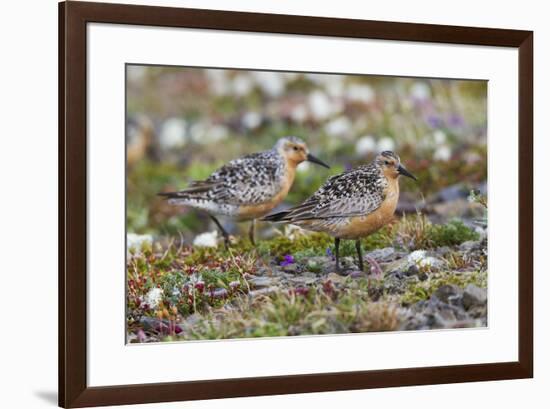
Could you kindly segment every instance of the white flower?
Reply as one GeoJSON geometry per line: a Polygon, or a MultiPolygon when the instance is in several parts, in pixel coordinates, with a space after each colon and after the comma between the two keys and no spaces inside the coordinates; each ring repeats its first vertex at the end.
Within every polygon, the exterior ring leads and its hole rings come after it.
{"type": "Polygon", "coordinates": [[[445,143],[447,138],[445,133],[441,130],[436,130],[433,135],[434,140],[437,145],[441,145],[445,143]]]}
{"type": "Polygon", "coordinates": [[[395,143],[393,139],[389,137],[382,137],[378,142],[378,150],[379,152],[388,151],[393,151],[395,148],[395,143]]]}
{"type": "Polygon", "coordinates": [[[149,291],[145,296],[145,300],[144,300],[149,306],[149,307],[153,309],[157,307],[162,299],[163,291],[162,289],[156,287],[149,290],[149,291]]]}
{"type": "Polygon", "coordinates": [[[304,75],[307,79],[316,84],[321,84],[325,79],[325,75],[313,73],[305,73],[304,75]]]}
{"type": "Polygon", "coordinates": [[[375,93],[371,86],[364,84],[353,84],[348,87],[348,95],[349,99],[359,101],[365,103],[369,103],[373,101],[375,96],[375,93]]]}
{"type": "Polygon", "coordinates": [[[372,152],[376,151],[377,147],[376,139],[372,136],[368,135],[360,138],[357,142],[355,146],[355,150],[358,155],[365,155],[372,152]]]}
{"type": "Polygon", "coordinates": [[[429,99],[431,96],[431,90],[429,86],[429,85],[424,82],[415,82],[412,86],[410,90],[410,93],[413,98],[421,101],[429,99]]]}
{"type": "Polygon", "coordinates": [[[271,97],[277,97],[281,95],[284,91],[286,86],[285,81],[281,73],[271,72],[256,72],[253,74],[257,84],[262,90],[263,92],[271,97]]]}
{"type": "Polygon", "coordinates": [[[248,94],[252,89],[254,85],[252,79],[247,75],[237,75],[232,81],[232,89],[234,94],[238,96],[244,96],[248,94]]]}
{"type": "Polygon", "coordinates": [[[208,144],[218,142],[223,140],[227,138],[228,134],[227,128],[221,125],[209,125],[202,122],[197,122],[191,126],[190,132],[192,140],[196,143],[201,144],[208,144]]]}
{"type": "Polygon", "coordinates": [[[173,117],[166,120],[163,124],[160,132],[159,139],[160,146],[164,149],[170,149],[183,147],[187,143],[186,125],[186,121],[180,118],[173,117]]]}
{"type": "Polygon", "coordinates": [[[285,225],[284,230],[284,236],[288,238],[289,240],[293,241],[298,238],[301,237],[306,236],[308,235],[308,231],[298,226],[294,225],[285,225]]]}
{"type": "Polygon", "coordinates": [[[325,93],[317,90],[310,94],[308,98],[308,102],[311,113],[313,117],[317,120],[322,120],[328,117],[334,113],[334,108],[332,103],[325,93]]]}
{"type": "Polygon", "coordinates": [[[249,129],[254,129],[258,127],[261,123],[262,122],[262,118],[260,114],[256,112],[250,111],[245,113],[242,119],[242,122],[245,127],[249,129]]]}
{"type": "Polygon", "coordinates": [[[325,81],[324,85],[326,90],[329,95],[335,98],[339,98],[343,97],[345,89],[344,86],[344,76],[340,75],[325,75],[325,81]]]}
{"type": "Polygon", "coordinates": [[[325,125],[325,130],[329,135],[336,136],[342,136],[351,132],[352,125],[351,121],[346,117],[339,117],[334,119],[325,125]]]}
{"type": "Polygon", "coordinates": [[[433,158],[435,160],[444,161],[448,161],[451,157],[452,153],[450,147],[446,145],[442,145],[437,148],[434,153],[433,158]]]}
{"type": "Polygon", "coordinates": [[[147,67],[138,65],[131,65],[127,67],[127,73],[129,82],[140,82],[145,76],[147,69],[147,67]]]}
{"type": "Polygon", "coordinates": [[[143,244],[147,243],[152,245],[153,239],[151,235],[141,235],[133,233],[128,233],[127,236],[127,249],[129,250],[131,249],[140,250],[143,244]]]}
{"type": "Polygon", "coordinates": [[[429,267],[439,265],[440,261],[434,257],[428,256],[425,250],[417,250],[409,254],[408,259],[407,257],[408,262],[419,266],[420,267],[429,267]]]}
{"type": "Polygon", "coordinates": [[[206,70],[206,74],[208,78],[208,83],[211,88],[213,93],[219,95],[228,95],[231,90],[231,81],[228,80],[223,70],[206,70]]]}
{"type": "Polygon", "coordinates": [[[305,121],[307,118],[307,110],[305,106],[300,104],[300,105],[295,106],[291,111],[290,115],[291,119],[295,122],[301,123],[305,121]]]}
{"type": "Polygon", "coordinates": [[[202,233],[198,235],[194,238],[193,245],[199,247],[217,247],[217,242],[218,232],[216,231],[211,231],[213,232],[208,232],[202,233]]]}

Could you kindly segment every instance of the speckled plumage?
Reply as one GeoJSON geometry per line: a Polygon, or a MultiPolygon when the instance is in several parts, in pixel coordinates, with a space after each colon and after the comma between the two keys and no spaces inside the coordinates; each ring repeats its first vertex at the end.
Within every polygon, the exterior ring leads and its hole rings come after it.
{"type": "Polygon", "coordinates": [[[400,158],[391,151],[384,151],[378,155],[372,163],[329,178],[322,187],[303,203],[286,211],[270,215],[262,219],[268,221],[285,222],[297,225],[309,230],[327,233],[335,237],[336,269],[339,270],[339,257],[338,252],[340,239],[355,239],[359,263],[359,269],[363,268],[360,239],[372,233],[391,221],[396,208],[399,195],[399,187],[398,178],[400,174],[416,179],[400,163],[400,158]]]}
{"type": "Polygon", "coordinates": [[[387,151],[382,153],[371,163],[332,177],[308,199],[301,204],[284,212],[268,216],[264,219],[274,221],[282,221],[298,225],[310,230],[326,232],[336,237],[349,238],[355,238],[361,234],[366,235],[378,228],[384,223],[388,213],[393,213],[399,193],[397,179],[388,178],[384,173],[382,163],[387,157],[399,163],[399,158],[392,152],[387,151]],[[371,227],[365,225],[362,232],[360,228],[352,230],[350,225],[355,222],[364,222],[366,217],[378,211],[384,211],[384,221],[381,217],[379,223],[375,221],[370,223],[371,227]]]}
{"type": "Polygon", "coordinates": [[[294,180],[296,166],[305,159],[306,151],[305,143],[298,138],[290,136],[280,139],[272,149],[262,152],[250,154],[231,161],[214,172],[205,180],[192,182],[188,188],[178,192],[162,193],[172,204],[188,206],[207,211],[211,214],[226,216],[240,220],[250,220],[265,215],[281,202],[286,196],[294,180]],[[288,152],[288,146],[301,146],[303,151],[304,159],[293,160],[288,152]]]}
{"type": "Polygon", "coordinates": [[[231,161],[218,169],[205,180],[192,182],[188,188],[170,195],[169,200],[171,204],[189,206],[208,211],[215,214],[233,217],[239,217],[239,210],[241,206],[258,205],[270,200],[281,190],[286,171],[286,161],[273,149],[268,151],[252,154],[231,161]]]}

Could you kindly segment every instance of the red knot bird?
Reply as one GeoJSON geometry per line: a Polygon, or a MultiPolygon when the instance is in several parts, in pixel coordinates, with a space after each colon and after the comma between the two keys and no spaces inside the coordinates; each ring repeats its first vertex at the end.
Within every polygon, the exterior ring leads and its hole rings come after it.
{"type": "Polygon", "coordinates": [[[328,165],[311,154],[304,141],[296,137],[288,136],[278,140],[272,149],[263,152],[255,153],[233,160],[216,170],[205,181],[195,181],[182,191],[158,193],[168,199],[171,204],[191,207],[202,210],[208,213],[223,235],[225,246],[229,246],[229,235],[215,216],[225,216],[238,221],[252,221],[249,231],[249,239],[255,245],[254,234],[255,220],[267,214],[285,199],[294,181],[297,166],[304,161],[309,161],[328,168],[328,165]]]}
{"type": "MultiPolygon", "coordinates": [[[[291,223],[308,230],[327,233],[335,238],[336,271],[340,272],[339,257],[339,245],[341,239],[355,240],[359,269],[363,271],[363,262],[360,239],[369,235],[378,230],[392,220],[399,199],[399,186],[398,177],[402,175],[416,179],[401,163],[399,157],[391,151],[384,151],[376,156],[373,162],[331,177],[310,197],[301,204],[285,211],[266,216],[263,220],[267,221],[291,223]]],[[[380,273],[380,268],[374,259],[367,257],[367,261],[380,273]]]]}

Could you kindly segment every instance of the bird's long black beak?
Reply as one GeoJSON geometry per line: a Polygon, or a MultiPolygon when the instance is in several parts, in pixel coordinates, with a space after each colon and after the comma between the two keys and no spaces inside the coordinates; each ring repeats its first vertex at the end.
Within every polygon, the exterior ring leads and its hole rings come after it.
{"type": "Polygon", "coordinates": [[[307,154],[307,161],[309,161],[313,163],[315,163],[324,167],[330,169],[330,166],[316,157],[310,154],[307,154]]]}
{"type": "Polygon", "coordinates": [[[409,177],[416,181],[417,181],[417,178],[412,174],[403,166],[400,163],[397,169],[399,174],[405,176],[409,177]]]}

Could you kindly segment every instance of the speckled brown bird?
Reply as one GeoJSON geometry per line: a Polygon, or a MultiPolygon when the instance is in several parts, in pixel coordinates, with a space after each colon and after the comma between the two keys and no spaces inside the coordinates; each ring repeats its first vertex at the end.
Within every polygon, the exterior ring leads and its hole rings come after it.
{"type": "Polygon", "coordinates": [[[319,190],[301,204],[288,210],[267,216],[262,220],[289,223],[297,225],[308,230],[328,233],[335,238],[336,271],[340,271],[339,258],[339,245],[341,239],[355,240],[359,267],[363,271],[363,260],[360,239],[373,233],[391,221],[395,211],[399,197],[399,176],[403,175],[417,180],[401,163],[399,157],[391,151],[385,151],[377,155],[372,163],[357,168],[329,178],[319,190]]]}
{"type": "Polygon", "coordinates": [[[250,241],[254,244],[254,224],[255,220],[267,214],[285,199],[294,181],[297,166],[304,161],[309,161],[328,168],[328,165],[311,154],[304,141],[296,137],[288,136],[278,140],[274,147],[267,151],[247,155],[231,161],[214,172],[205,181],[193,181],[189,187],[181,191],[160,193],[158,194],[169,199],[169,202],[176,205],[187,206],[206,211],[210,216],[222,233],[226,247],[229,243],[229,235],[215,216],[225,216],[238,221],[252,220],[249,232],[250,241]]]}

